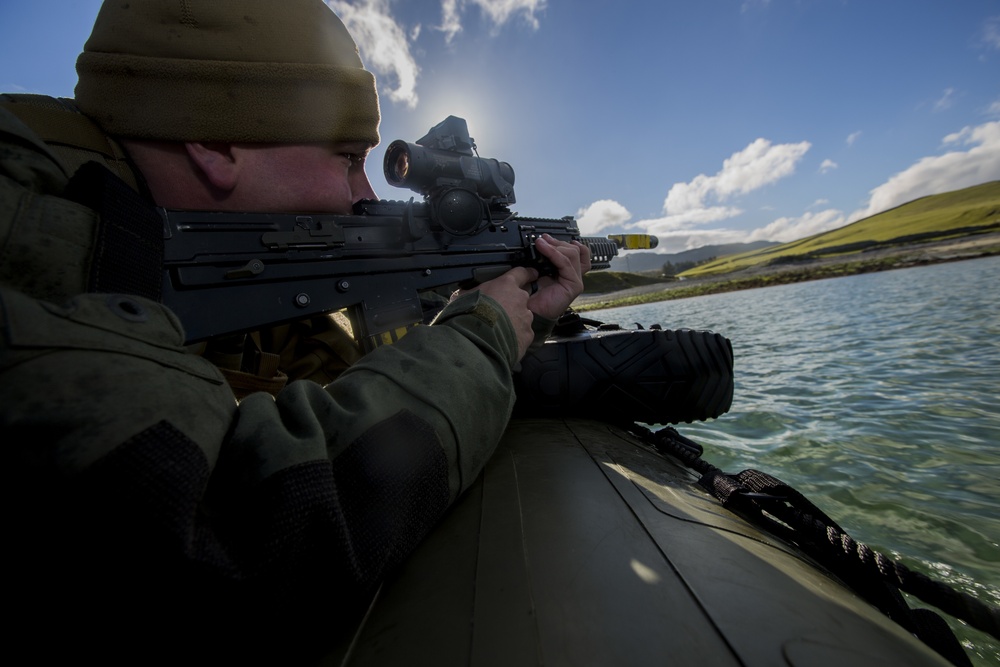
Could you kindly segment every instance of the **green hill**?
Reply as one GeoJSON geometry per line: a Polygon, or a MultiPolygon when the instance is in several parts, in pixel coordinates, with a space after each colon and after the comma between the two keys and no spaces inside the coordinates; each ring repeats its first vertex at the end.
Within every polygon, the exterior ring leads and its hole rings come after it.
{"type": "Polygon", "coordinates": [[[708,245],[675,253],[662,253],[635,251],[630,251],[625,255],[621,255],[611,260],[611,271],[638,273],[653,271],[660,273],[667,262],[677,265],[688,263],[693,264],[724,256],[747,252],[777,245],[777,242],[765,241],[758,241],[750,243],[735,243],[715,245],[708,245]]]}
{"type": "Polygon", "coordinates": [[[684,272],[680,276],[686,278],[714,276],[762,265],[793,264],[797,262],[834,257],[843,257],[869,250],[904,246],[916,243],[942,240],[992,231],[1000,231],[1000,181],[993,181],[965,189],[921,198],[837,229],[788,243],[720,258],[684,272]]]}
{"type": "Polygon", "coordinates": [[[634,273],[610,271],[596,271],[585,274],[583,278],[584,284],[584,293],[593,294],[601,294],[624,290],[639,286],[657,284],[669,282],[662,278],[651,277],[634,273]]]}

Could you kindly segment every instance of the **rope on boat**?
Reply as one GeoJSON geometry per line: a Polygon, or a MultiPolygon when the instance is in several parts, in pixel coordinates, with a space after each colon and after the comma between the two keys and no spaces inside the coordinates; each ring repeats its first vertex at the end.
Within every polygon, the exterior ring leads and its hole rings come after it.
{"type": "Polygon", "coordinates": [[[970,660],[947,625],[936,613],[926,609],[910,609],[899,591],[903,591],[993,637],[1000,640],[1000,607],[988,604],[968,594],[913,570],[851,537],[833,520],[796,490],[768,474],[755,470],[746,470],[732,476],[702,459],[703,447],[668,426],[654,433],[641,425],[631,424],[628,429],[663,453],[669,454],[700,475],[699,484],[730,509],[744,518],[795,544],[841,579],[853,590],[956,665],[971,665],[970,660]]]}
{"type": "Polygon", "coordinates": [[[912,570],[902,563],[894,560],[862,543],[855,540],[849,535],[793,507],[787,507],[788,514],[782,520],[799,529],[809,531],[811,538],[817,541],[822,540],[846,559],[852,559],[871,575],[876,575],[888,580],[896,587],[996,638],[1000,639],[1000,608],[985,603],[967,594],[912,570]]]}

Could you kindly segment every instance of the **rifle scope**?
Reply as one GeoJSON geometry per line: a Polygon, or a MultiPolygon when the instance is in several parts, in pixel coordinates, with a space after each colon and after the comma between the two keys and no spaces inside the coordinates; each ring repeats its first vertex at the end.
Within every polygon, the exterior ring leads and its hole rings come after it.
{"type": "Polygon", "coordinates": [[[431,198],[437,191],[455,187],[470,190],[487,203],[507,205],[516,202],[513,187],[515,176],[511,164],[490,158],[480,158],[474,154],[475,142],[469,137],[466,120],[451,116],[434,127],[414,144],[399,140],[392,142],[386,150],[383,167],[387,182],[396,187],[404,187],[431,198]]]}

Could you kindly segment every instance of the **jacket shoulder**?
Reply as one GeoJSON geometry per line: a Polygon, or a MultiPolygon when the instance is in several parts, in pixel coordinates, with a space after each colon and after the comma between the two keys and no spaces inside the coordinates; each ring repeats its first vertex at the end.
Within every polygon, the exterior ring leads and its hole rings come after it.
{"type": "Polygon", "coordinates": [[[0,98],[0,108],[5,110],[31,132],[47,153],[60,163],[67,175],[72,175],[83,164],[90,161],[97,161],[105,166],[134,189],[139,189],[135,173],[124,149],[119,142],[105,132],[98,124],[78,110],[73,100],[32,94],[2,94],[0,98]]]}

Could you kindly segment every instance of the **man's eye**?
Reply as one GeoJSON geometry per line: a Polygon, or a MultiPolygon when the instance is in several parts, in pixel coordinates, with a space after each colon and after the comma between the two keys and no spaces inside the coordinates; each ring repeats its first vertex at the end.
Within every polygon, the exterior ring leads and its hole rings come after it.
{"type": "Polygon", "coordinates": [[[348,159],[352,166],[363,164],[365,160],[366,155],[362,153],[342,153],[341,155],[348,159]]]}

